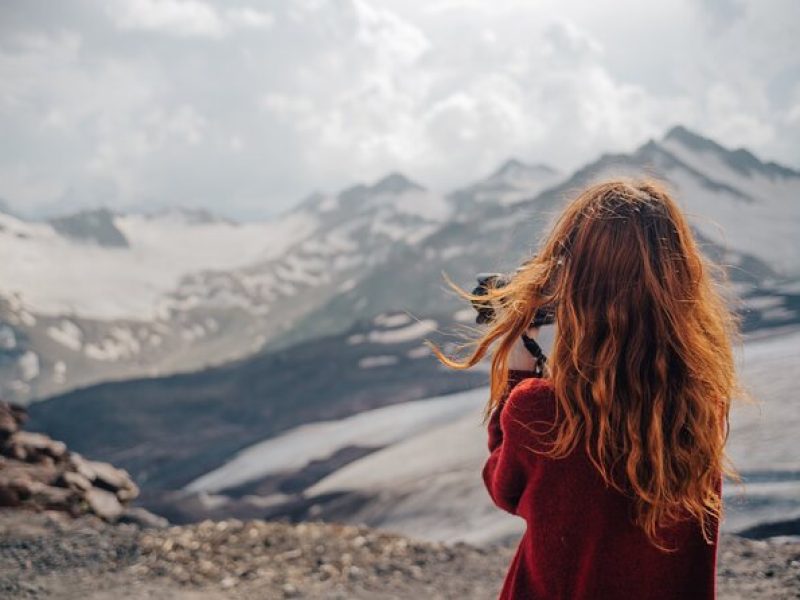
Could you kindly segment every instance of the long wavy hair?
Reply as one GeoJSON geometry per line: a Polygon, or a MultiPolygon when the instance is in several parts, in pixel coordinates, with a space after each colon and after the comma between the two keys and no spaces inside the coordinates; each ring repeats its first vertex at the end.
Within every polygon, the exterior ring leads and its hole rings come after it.
{"type": "Polygon", "coordinates": [[[702,256],[684,215],[663,184],[650,178],[642,180],[615,179],[589,187],[566,206],[547,239],[504,288],[491,288],[486,297],[475,296],[459,288],[445,275],[448,284],[467,300],[489,300],[498,309],[495,320],[465,345],[474,349],[463,359],[448,357],[428,339],[428,345],[443,364],[454,369],[467,369],[479,362],[496,343],[491,362],[491,390],[484,417],[489,417],[507,390],[509,352],[541,306],[555,305],[556,331],[545,376],[551,379],[557,402],[557,417],[546,455],[555,458],[567,456],[580,443],[606,483],[634,498],[634,519],[655,546],[667,550],[659,541],[659,528],[687,517],[697,519],[706,542],[713,542],[713,523],[722,517],[721,476],[741,480],[725,455],[731,399],[742,393],[735,369],[733,342],[740,343],[740,321],[725,297],[726,272],[702,256]]]}

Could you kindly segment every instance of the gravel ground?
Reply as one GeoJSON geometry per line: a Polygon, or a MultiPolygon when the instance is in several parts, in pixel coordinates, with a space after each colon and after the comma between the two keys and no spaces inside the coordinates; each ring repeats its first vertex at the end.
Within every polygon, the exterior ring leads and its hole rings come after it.
{"type": "MultiPolygon", "coordinates": [[[[209,521],[188,526],[142,530],[133,525],[107,525],[92,517],[70,519],[55,513],[39,514],[0,510],[0,598],[38,599],[43,598],[104,600],[184,598],[190,600],[300,598],[360,599],[427,598],[487,599],[496,597],[513,551],[509,548],[477,548],[463,544],[449,545],[421,542],[367,528],[310,522],[297,525],[260,521],[209,521]]],[[[723,535],[719,560],[719,597],[737,599],[774,598],[800,598],[800,542],[756,541],[723,535]]]]}

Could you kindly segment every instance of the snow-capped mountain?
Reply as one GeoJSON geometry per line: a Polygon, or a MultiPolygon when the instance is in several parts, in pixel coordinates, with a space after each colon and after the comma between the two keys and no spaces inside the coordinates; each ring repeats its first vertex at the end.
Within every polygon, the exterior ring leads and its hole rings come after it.
{"type": "MultiPolygon", "coordinates": [[[[87,454],[126,466],[141,481],[147,506],[179,520],[226,515],[361,520],[418,535],[485,542],[515,534],[514,522],[502,521],[483,493],[477,473],[485,442],[476,412],[486,390],[444,397],[485,383],[485,372],[455,373],[440,367],[420,344],[472,319],[472,310],[444,286],[441,271],[466,288],[480,270],[512,271],[533,249],[564,202],[586,184],[606,177],[651,174],[667,181],[688,213],[705,252],[726,264],[737,295],[745,302],[745,375],[770,412],[765,430],[754,415],[739,418],[735,453],[751,481],[749,503],[730,526],[736,530],[776,515],[793,519],[799,509],[792,432],[797,428],[790,377],[797,365],[797,331],[800,324],[800,276],[797,265],[799,173],[761,160],[742,150],[731,151],[680,127],[658,140],[651,140],[628,154],[606,155],[538,192],[509,201],[509,187],[495,185],[504,172],[512,182],[520,165],[510,163],[484,181],[442,197],[398,174],[333,195],[313,194],[274,223],[245,226],[213,221],[175,226],[174,238],[205,246],[196,250],[208,263],[180,274],[177,284],[147,291],[158,309],[146,315],[151,304],[132,297],[126,315],[108,319],[46,314],[47,302],[82,293],[80,289],[34,294],[52,283],[23,277],[24,270],[4,282],[21,281],[11,318],[0,324],[0,356],[15,369],[15,381],[38,382],[43,356],[67,356],[65,349],[100,362],[91,335],[116,336],[119,345],[104,347],[108,353],[131,345],[138,350],[114,362],[139,375],[151,367],[170,372],[237,355],[242,359],[202,371],[101,384],[54,397],[31,407],[32,424],[87,454]],[[234,232],[220,248],[222,232],[254,227],[252,246],[239,244],[234,232]],[[137,328],[162,327],[160,345],[143,346],[137,328]],[[218,227],[202,242],[184,227],[218,227]],[[476,189],[498,193],[476,196],[476,189]]],[[[128,245],[100,246],[97,235],[66,238],[50,225],[4,218],[0,239],[10,246],[26,239],[58,245],[71,260],[104,254],[122,256],[146,245],[167,244],[162,214],[154,227],[132,226],[138,217],[115,215],[111,220],[128,245]]],[[[94,268],[104,282],[86,282],[87,290],[112,283],[102,258],[94,268]]],[[[128,292],[147,284],[150,271],[142,266],[128,292]]],[[[175,274],[182,254],[165,248],[175,274]]],[[[97,380],[125,372],[98,369],[91,374],[97,380]]],[[[87,305],[100,312],[102,297],[87,305]]],[[[66,278],[54,268],[46,274],[66,278]]]]}
{"type": "MultiPolygon", "coordinates": [[[[488,387],[379,409],[340,421],[318,423],[298,428],[240,452],[232,461],[190,484],[189,490],[208,492],[219,507],[233,500],[226,492],[241,490],[248,478],[266,478],[334,455],[343,447],[380,447],[321,477],[291,497],[285,494],[260,499],[267,506],[279,517],[281,504],[294,518],[311,517],[377,526],[424,539],[485,544],[519,538],[525,523],[495,508],[485,490],[480,473],[487,456],[485,429],[481,422],[481,409],[488,396],[488,387]],[[294,462],[275,463],[280,456],[291,456],[294,462]],[[396,427],[386,428],[386,420],[395,419],[396,427]],[[313,436],[312,444],[304,436],[313,436]]],[[[800,515],[800,463],[792,441],[800,424],[800,413],[796,409],[793,373],[800,359],[800,329],[747,343],[739,366],[754,393],[764,400],[766,406],[734,405],[728,448],[731,458],[744,477],[745,485],[725,482],[726,516],[722,526],[725,531],[740,532],[765,521],[789,523],[800,515]]]]}
{"type": "Polygon", "coordinates": [[[372,185],[358,185],[332,196],[315,195],[272,221],[240,224],[220,219],[202,211],[171,210],[148,215],[115,213],[101,208],[36,223],[0,213],[0,254],[7,258],[0,265],[0,395],[23,401],[98,381],[195,369],[248,355],[331,297],[356,284],[357,278],[406,246],[415,245],[446,222],[451,210],[449,202],[395,172],[372,185]]]}
{"type": "MultiPolygon", "coordinates": [[[[687,213],[707,255],[729,266],[729,275],[740,297],[752,301],[745,317],[747,327],[777,326],[798,320],[800,297],[800,172],[761,161],[745,150],[730,151],[681,127],[675,127],[661,141],[650,140],[629,154],[606,154],[552,186],[510,204],[501,197],[496,202],[471,203],[472,211],[461,213],[404,255],[397,256],[364,277],[359,283],[307,317],[276,344],[294,342],[322,332],[335,332],[340,324],[350,322],[360,314],[371,314],[401,308],[426,314],[444,305],[457,306],[460,301],[446,288],[441,274],[443,270],[455,281],[466,288],[474,284],[474,274],[483,271],[512,271],[536,246],[565,202],[586,185],[609,177],[650,175],[666,181],[687,213]]],[[[468,193],[459,191],[450,196],[463,199],[468,193]]]]}
{"type": "Polygon", "coordinates": [[[800,172],[760,160],[745,150],[730,150],[678,126],[659,140],[651,140],[629,154],[605,155],[564,178],[549,167],[508,160],[487,178],[442,196],[395,172],[371,185],[357,185],[334,195],[316,193],[270,222],[236,224],[199,211],[173,210],[150,215],[117,214],[101,209],[34,223],[0,212],[0,253],[7,258],[0,266],[0,395],[17,400],[33,399],[104,380],[187,371],[249,355],[265,346],[277,349],[326,334],[339,334],[358,319],[400,309],[423,315],[459,310],[462,302],[444,286],[442,271],[467,288],[478,271],[512,271],[534,248],[565,200],[585,184],[610,176],[651,174],[667,180],[688,212],[707,253],[728,265],[739,294],[754,309],[746,315],[748,327],[779,326],[799,318],[800,172]]]}
{"type": "MultiPolygon", "coordinates": [[[[0,351],[0,395],[10,399],[25,400],[100,380],[163,372],[176,368],[198,368],[215,357],[215,345],[253,323],[213,309],[189,311],[174,294],[183,278],[201,269],[230,270],[257,260],[266,260],[283,252],[298,237],[312,231],[313,222],[306,215],[288,215],[279,223],[238,224],[216,220],[197,221],[196,216],[177,211],[155,215],[122,215],[99,209],[43,222],[30,222],[0,213],[0,297],[0,330],[4,342],[0,351]],[[207,345],[205,359],[184,352],[207,345]]],[[[222,352],[221,359],[231,357],[222,352]]]]}
{"type": "Polygon", "coordinates": [[[529,165],[513,158],[503,163],[497,170],[486,178],[460,190],[453,192],[449,197],[457,204],[459,211],[486,202],[494,205],[510,205],[528,198],[557,183],[562,176],[556,169],[544,164],[529,165]]]}
{"type": "MultiPolygon", "coordinates": [[[[442,324],[473,315],[440,314],[417,320],[404,313],[389,313],[359,322],[341,335],[315,339],[277,352],[261,352],[234,362],[196,372],[104,383],[77,390],[30,405],[30,428],[57,433],[60,439],[87,456],[102,456],[129,470],[139,483],[152,491],[178,489],[225,462],[237,450],[308,422],[346,418],[370,409],[473,387],[485,382],[484,372],[459,373],[447,372],[429,358],[429,351],[422,343],[424,338],[440,338],[436,332],[442,324]]],[[[376,443],[383,439],[376,431],[376,443]]]]}

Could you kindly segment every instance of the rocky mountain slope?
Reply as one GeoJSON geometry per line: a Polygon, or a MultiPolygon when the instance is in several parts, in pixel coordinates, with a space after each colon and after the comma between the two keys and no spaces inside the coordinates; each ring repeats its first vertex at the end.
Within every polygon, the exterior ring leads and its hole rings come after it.
{"type": "Polygon", "coordinates": [[[158,490],[174,490],[214,468],[242,448],[308,422],[346,417],[373,408],[474,387],[487,381],[484,372],[457,373],[444,370],[431,359],[422,342],[425,338],[445,340],[437,331],[442,322],[451,322],[455,316],[447,314],[416,320],[404,313],[387,313],[357,324],[346,333],[304,342],[282,351],[266,352],[233,363],[194,373],[100,384],[30,405],[31,428],[50,434],[90,457],[102,457],[129,470],[146,492],[158,490]]]}

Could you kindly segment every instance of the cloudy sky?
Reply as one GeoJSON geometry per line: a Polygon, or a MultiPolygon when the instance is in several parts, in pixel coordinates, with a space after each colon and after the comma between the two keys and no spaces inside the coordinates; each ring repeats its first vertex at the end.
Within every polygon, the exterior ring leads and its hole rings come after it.
{"type": "Polygon", "coordinates": [[[280,212],[314,190],[333,191],[357,181],[370,181],[397,169],[433,189],[446,190],[481,177],[510,155],[568,171],[606,151],[626,151],[680,122],[731,147],[746,146],[762,157],[800,168],[800,1],[701,0],[668,2],[559,0],[224,0],[4,0],[0,9],[0,197],[18,212],[42,215],[102,205],[124,210],[147,210],[172,205],[204,207],[232,217],[257,218],[280,212]]]}

